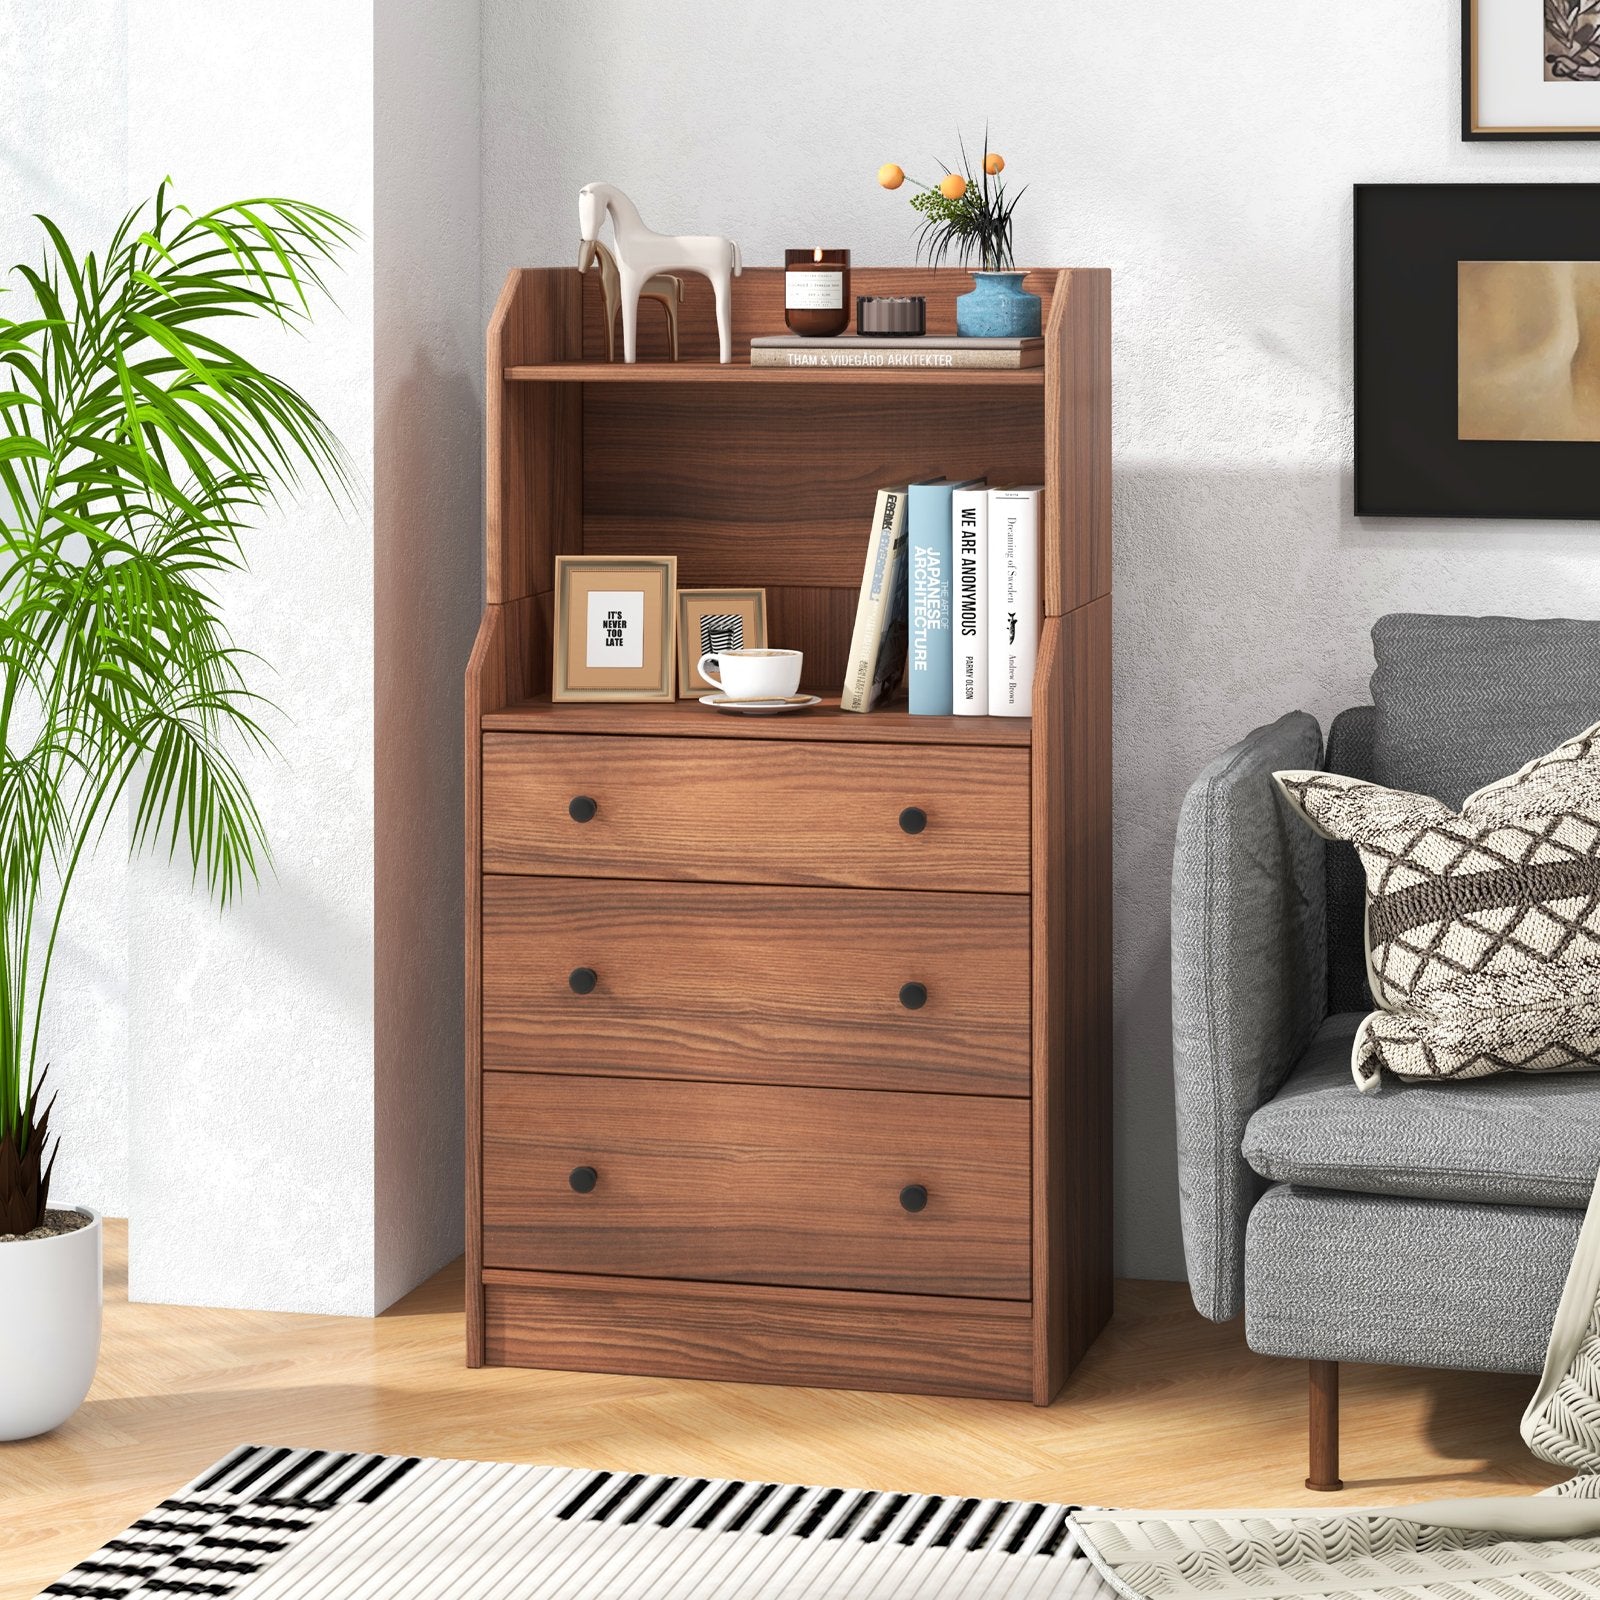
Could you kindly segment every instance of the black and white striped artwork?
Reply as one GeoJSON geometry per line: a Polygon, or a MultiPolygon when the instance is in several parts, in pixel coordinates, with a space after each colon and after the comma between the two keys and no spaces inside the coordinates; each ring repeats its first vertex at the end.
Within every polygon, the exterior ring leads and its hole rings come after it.
{"type": "Polygon", "coordinates": [[[721,614],[704,614],[699,618],[700,641],[700,655],[744,648],[744,618],[736,613],[721,614]]]}
{"type": "Polygon", "coordinates": [[[453,1600],[969,1600],[1111,1600],[1112,1592],[1083,1555],[1070,1506],[768,1483],[249,1446],[237,1450],[43,1592],[91,1600],[139,1600],[143,1597],[235,1597],[239,1600],[378,1600],[401,1595],[453,1600]]]}

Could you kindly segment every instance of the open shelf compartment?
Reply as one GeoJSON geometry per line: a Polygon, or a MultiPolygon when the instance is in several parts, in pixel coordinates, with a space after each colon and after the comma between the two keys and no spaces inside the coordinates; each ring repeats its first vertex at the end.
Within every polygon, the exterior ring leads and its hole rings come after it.
{"type": "MultiPolygon", "coordinates": [[[[1062,468],[1075,454],[1089,460],[1100,447],[1086,433],[1104,409],[1074,403],[1093,388],[1109,323],[1104,272],[1035,272],[1028,281],[1045,305],[1045,365],[1032,371],[995,373],[749,368],[750,338],[783,329],[781,269],[749,269],[733,284],[734,365],[716,365],[714,316],[706,280],[688,275],[680,315],[681,363],[666,361],[664,320],[642,307],[640,364],[607,363],[603,301],[597,275],[569,269],[525,269],[511,274],[489,329],[488,367],[504,379],[489,386],[486,599],[525,611],[526,670],[509,684],[513,701],[533,701],[549,692],[550,602],[557,554],[676,555],[682,588],[764,587],[772,643],[805,651],[807,689],[834,695],[843,679],[876,489],[929,476],[1046,486],[1045,610],[1056,615],[1109,586],[1109,537],[1102,529],[1099,474],[1068,474],[1062,468]]],[[[854,292],[926,295],[931,332],[953,332],[956,296],[970,288],[970,275],[953,270],[857,269],[854,292]]]]}

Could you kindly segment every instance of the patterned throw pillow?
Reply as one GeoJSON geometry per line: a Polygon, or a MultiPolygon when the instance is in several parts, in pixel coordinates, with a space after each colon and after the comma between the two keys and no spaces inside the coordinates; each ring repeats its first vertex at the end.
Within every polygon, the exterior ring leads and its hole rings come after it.
{"type": "Polygon", "coordinates": [[[1473,1078],[1506,1071],[1551,1072],[1600,1068],[1600,723],[1519,771],[1468,796],[1459,814],[1433,799],[1325,772],[1285,771],[1273,775],[1289,803],[1324,837],[1354,843],[1367,878],[1367,960],[1372,994],[1382,1009],[1366,1017],[1355,1038],[1351,1066],[1363,1093],[1377,1088],[1381,1069],[1412,1078],[1473,1078]]]}

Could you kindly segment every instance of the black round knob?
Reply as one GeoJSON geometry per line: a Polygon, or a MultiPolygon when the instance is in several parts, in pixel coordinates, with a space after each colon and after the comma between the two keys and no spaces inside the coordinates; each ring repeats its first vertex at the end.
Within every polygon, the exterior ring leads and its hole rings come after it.
{"type": "Polygon", "coordinates": [[[597,812],[597,802],[589,796],[580,795],[573,798],[569,803],[569,815],[575,822],[586,823],[593,819],[597,812]]]}
{"type": "Polygon", "coordinates": [[[920,807],[906,807],[899,815],[899,825],[902,831],[909,835],[919,834],[927,827],[927,815],[920,807]]]}
{"type": "Polygon", "coordinates": [[[908,982],[900,987],[899,996],[901,1005],[908,1010],[919,1010],[926,1004],[928,996],[926,986],[917,982],[908,982]]]}
{"type": "Polygon", "coordinates": [[[588,967],[578,967],[569,974],[569,986],[575,994],[586,995],[594,991],[598,981],[596,971],[588,967]]]}
{"type": "Polygon", "coordinates": [[[925,1209],[928,1201],[928,1193],[925,1186],[918,1184],[905,1186],[900,1192],[899,1199],[902,1208],[909,1213],[918,1213],[925,1209]]]}
{"type": "Polygon", "coordinates": [[[578,1194],[588,1194],[596,1188],[598,1180],[597,1170],[593,1166],[584,1165],[574,1168],[569,1175],[569,1186],[578,1194]]]}

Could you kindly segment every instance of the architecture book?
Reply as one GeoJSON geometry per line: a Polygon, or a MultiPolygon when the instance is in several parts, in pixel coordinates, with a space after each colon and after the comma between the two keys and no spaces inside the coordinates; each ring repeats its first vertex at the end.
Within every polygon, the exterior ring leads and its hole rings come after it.
{"type": "Polygon", "coordinates": [[[982,479],[953,484],[942,482],[910,486],[907,513],[907,552],[909,587],[910,631],[907,673],[910,713],[922,715],[951,715],[953,708],[952,672],[953,648],[953,564],[952,499],[955,492],[982,485],[982,479]]]}
{"type": "Polygon", "coordinates": [[[890,337],[847,335],[832,337],[804,337],[792,335],[755,336],[751,342],[750,360],[753,367],[908,368],[934,370],[1018,370],[1043,366],[1043,338],[990,338],[939,336],[890,337]]]}

